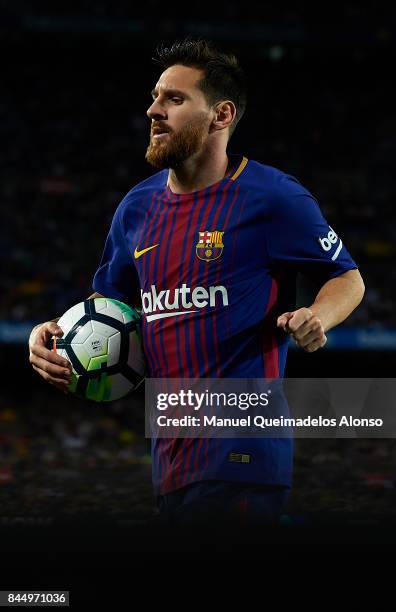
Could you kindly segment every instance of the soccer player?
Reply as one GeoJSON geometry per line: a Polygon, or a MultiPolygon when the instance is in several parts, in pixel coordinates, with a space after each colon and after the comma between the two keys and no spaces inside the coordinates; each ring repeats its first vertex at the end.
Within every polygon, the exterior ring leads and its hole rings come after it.
{"type": "MultiPolygon", "coordinates": [[[[105,296],[135,305],[137,291],[141,295],[143,343],[151,378],[272,378],[283,377],[290,335],[305,352],[314,352],[325,344],[327,331],[344,320],[361,301],[364,291],[363,280],[341,239],[325,220],[314,197],[292,176],[274,168],[226,151],[231,135],[246,110],[245,78],[235,56],[221,53],[205,40],[185,39],[157,52],[162,71],[152,93],[152,102],[146,113],[151,121],[151,133],[145,159],[159,171],[130,190],[116,209],[98,270],[93,280],[94,296],[105,296]],[[295,302],[296,272],[301,271],[321,284],[314,302],[296,310],[295,302]]],[[[206,439],[202,438],[168,439],[153,439],[153,480],[159,509],[180,521],[220,514],[273,520],[281,513],[291,485],[292,463],[292,440],[287,438],[206,439]]],[[[63,335],[56,322],[47,322],[33,329],[30,340],[30,362],[38,374],[57,387],[65,391],[70,375],[68,362],[45,347],[50,335],[63,335]]]]}

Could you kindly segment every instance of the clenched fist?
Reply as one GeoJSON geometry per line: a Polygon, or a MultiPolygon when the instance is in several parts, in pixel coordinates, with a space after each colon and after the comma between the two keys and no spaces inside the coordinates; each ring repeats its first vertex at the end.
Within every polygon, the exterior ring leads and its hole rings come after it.
{"type": "Polygon", "coordinates": [[[327,340],[321,320],[308,308],[304,307],[292,312],[287,312],[278,317],[277,322],[277,326],[281,328],[293,337],[297,345],[304,349],[307,352],[311,353],[322,347],[326,344],[327,340]]]}

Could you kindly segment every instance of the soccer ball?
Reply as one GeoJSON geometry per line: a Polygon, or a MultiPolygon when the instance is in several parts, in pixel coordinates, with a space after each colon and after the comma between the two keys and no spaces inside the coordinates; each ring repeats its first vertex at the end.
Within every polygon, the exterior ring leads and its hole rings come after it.
{"type": "Polygon", "coordinates": [[[72,365],[72,378],[68,390],[80,397],[100,402],[110,401],[119,399],[135,389],[144,380],[146,365],[140,338],[140,315],[137,311],[120,301],[107,298],[93,298],[77,304],[65,312],[58,322],[64,333],[62,337],[51,337],[51,349],[70,361],[72,365]]]}

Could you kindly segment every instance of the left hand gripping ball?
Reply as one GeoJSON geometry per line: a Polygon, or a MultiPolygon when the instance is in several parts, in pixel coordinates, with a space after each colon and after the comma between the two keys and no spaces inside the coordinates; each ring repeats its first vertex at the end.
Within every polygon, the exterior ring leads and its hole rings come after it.
{"type": "Polygon", "coordinates": [[[140,325],[140,315],[137,311],[120,301],[107,298],[94,298],[77,304],[65,312],[58,322],[65,335],[60,338],[52,337],[50,348],[71,362],[73,368],[71,381],[68,390],[80,397],[100,402],[110,401],[120,399],[135,389],[144,379],[146,371],[146,364],[141,342],[140,325]]]}

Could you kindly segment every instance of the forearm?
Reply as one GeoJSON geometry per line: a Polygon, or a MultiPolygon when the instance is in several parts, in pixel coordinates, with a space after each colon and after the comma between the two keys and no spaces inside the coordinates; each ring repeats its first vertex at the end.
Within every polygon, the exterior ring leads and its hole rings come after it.
{"type": "Polygon", "coordinates": [[[343,274],[326,282],[322,287],[318,293],[313,304],[309,308],[315,316],[319,318],[325,332],[344,321],[359,304],[363,298],[364,292],[364,284],[361,276],[358,270],[351,270],[343,274]]]}

